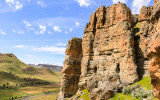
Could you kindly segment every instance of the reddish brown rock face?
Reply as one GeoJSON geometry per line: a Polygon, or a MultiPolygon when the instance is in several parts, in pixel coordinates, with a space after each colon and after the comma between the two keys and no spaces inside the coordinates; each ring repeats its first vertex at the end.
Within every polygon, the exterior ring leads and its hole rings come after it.
{"type": "Polygon", "coordinates": [[[160,34],[158,37],[151,48],[150,52],[149,53],[150,62],[149,67],[151,81],[152,87],[155,94],[155,96],[157,96],[160,100],[160,34]]]}
{"type": "Polygon", "coordinates": [[[143,6],[141,9],[139,19],[141,21],[148,20],[150,17],[152,13],[153,7],[151,6],[152,7],[147,7],[143,6]]]}
{"type": "Polygon", "coordinates": [[[148,75],[148,64],[149,68],[151,77],[152,86],[156,96],[159,97],[160,89],[160,70],[159,72],[160,64],[160,57],[159,53],[160,43],[159,44],[160,37],[159,33],[160,27],[159,17],[160,13],[160,0],[155,0],[154,9],[151,7],[142,7],[140,15],[132,15],[130,9],[126,5],[122,3],[118,3],[108,7],[101,6],[91,15],[89,23],[86,26],[84,32],[83,40],[74,38],[69,41],[66,51],[66,57],[64,63],[62,78],[61,88],[59,96],[60,100],[64,98],[70,97],[74,95],[77,91],[81,91],[84,89],[88,89],[90,96],[90,100],[108,100],[118,92],[123,86],[131,84],[148,75]],[[149,56],[150,62],[148,60],[148,51],[150,50],[149,56]],[[135,27],[135,24],[139,23],[140,21],[140,25],[135,27]]]}
{"type": "Polygon", "coordinates": [[[129,8],[124,4],[120,3],[116,4],[115,4],[111,6],[106,8],[106,16],[105,23],[104,27],[108,27],[116,24],[120,22],[125,21],[131,22],[131,12],[129,8]]]}
{"type": "Polygon", "coordinates": [[[152,41],[149,53],[148,56],[149,54],[149,69],[151,81],[152,88],[156,97],[160,99],[160,15],[159,17],[160,13],[160,0],[155,0],[154,5],[153,13],[151,17],[151,24],[153,24],[153,28],[152,31],[149,31],[153,33],[151,34],[155,34],[154,37],[152,35],[153,39],[150,41],[152,41]]]}
{"type": "Polygon", "coordinates": [[[111,98],[117,92],[120,85],[127,85],[133,83],[138,80],[137,69],[137,67],[135,63],[134,40],[134,35],[131,31],[131,23],[132,21],[131,16],[131,12],[125,4],[119,3],[106,8],[103,6],[97,9],[95,13],[92,14],[90,20],[85,29],[85,33],[82,42],[82,50],[83,56],[81,64],[81,75],[79,84],[80,90],[86,88],[89,90],[91,99],[93,100],[98,99],[98,100],[111,98]]]}
{"type": "MultiPolygon", "coordinates": [[[[156,39],[150,49],[149,54],[150,61],[149,65],[149,69],[151,81],[152,86],[155,96],[157,96],[160,100],[160,33],[156,38],[156,39]]],[[[156,27],[159,34],[160,30],[160,19],[156,27]]]]}

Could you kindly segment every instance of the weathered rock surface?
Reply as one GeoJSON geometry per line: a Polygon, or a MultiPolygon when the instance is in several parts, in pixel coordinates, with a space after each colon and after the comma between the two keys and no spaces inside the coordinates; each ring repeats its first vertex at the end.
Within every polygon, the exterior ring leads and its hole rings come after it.
{"type": "Polygon", "coordinates": [[[152,13],[153,7],[153,6],[148,7],[144,6],[141,8],[139,19],[140,21],[149,20],[152,13]]]}
{"type": "MultiPolygon", "coordinates": [[[[157,84],[159,74],[153,74],[159,72],[155,72],[154,64],[148,62],[148,53],[151,47],[155,43],[155,39],[156,41],[158,35],[157,30],[160,29],[160,22],[158,25],[160,10],[158,7],[160,6],[160,0],[155,0],[154,7],[142,7],[141,11],[139,15],[132,15],[130,9],[126,5],[122,3],[118,3],[108,7],[102,6],[99,8],[91,15],[89,23],[88,22],[86,26],[84,32],[83,40],[79,40],[79,42],[74,42],[78,39],[71,39],[68,44],[66,51],[66,57],[64,63],[61,91],[60,90],[59,99],[61,99],[73,96],[77,91],[79,92],[86,88],[89,91],[91,100],[107,100],[116,94],[120,90],[121,90],[123,86],[131,84],[137,81],[145,76],[149,76],[148,67],[150,63],[150,71],[152,80],[153,88],[155,91],[155,95],[159,94],[159,88],[157,84]],[[75,62],[74,64],[69,62],[70,60],[75,62]],[[156,75],[156,82],[155,82],[154,78],[156,75]],[[138,27],[134,26],[138,24],[138,27]]],[[[157,66],[156,71],[160,68],[158,59],[156,55],[151,61],[156,62],[157,66]]]]}
{"type": "Polygon", "coordinates": [[[64,65],[62,73],[62,78],[61,87],[59,95],[59,100],[62,100],[63,98],[67,98],[72,96],[75,95],[78,89],[79,78],[81,74],[81,66],[82,50],[82,39],[76,38],[72,38],[68,43],[66,50],[66,55],[64,63],[64,65]]]}
{"type": "Polygon", "coordinates": [[[160,69],[159,71],[160,67],[160,35],[159,35],[151,48],[149,54],[150,61],[149,66],[150,75],[152,87],[155,94],[155,96],[157,96],[160,100],[160,69]]]}
{"type": "Polygon", "coordinates": [[[149,54],[149,69],[151,81],[153,91],[154,91],[155,96],[157,96],[160,100],[160,15],[159,17],[160,13],[160,0],[155,0],[154,5],[153,13],[151,19],[151,24],[153,25],[152,34],[154,34],[154,36],[151,43],[150,42],[151,46],[148,56],[149,54]]]}
{"type": "Polygon", "coordinates": [[[84,38],[83,36],[82,46],[83,56],[81,64],[81,75],[79,84],[80,90],[87,88],[89,91],[91,95],[90,95],[92,100],[97,99],[99,100],[108,99],[113,96],[118,90],[121,85],[127,85],[133,83],[138,80],[137,69],[137,67],[135,63],[134,40],[134,35],[131,30],[132,23],[131,12],[125,4],[119,3],[106,8],[103,6],[97,9],[97,11],[92,14],[91,17],[90,21],[87,25],[85,29],[86,30],[88,30],[93,29],[90,31],[85,31],[84,38]],[[90,25],[94,28],[89,28],[90,26],[88,25],[90,25]]]}

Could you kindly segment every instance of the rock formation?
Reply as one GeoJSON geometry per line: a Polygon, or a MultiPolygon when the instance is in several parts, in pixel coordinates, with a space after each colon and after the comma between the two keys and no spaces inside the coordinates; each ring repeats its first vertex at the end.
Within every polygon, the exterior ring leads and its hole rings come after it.
{"type": "Polygon", "coordinates": [[[143,6],[141,9],[139,19],[139,21],[149,20],[152,13],[153,7],[152,6],[148,7],[143,6]]]}
{"type": "Polygon", "coordinates": [[[66,55],[63,68],[62,75],[61,89],[59,94],[59,98],[60,100],[67,97],[71,97],[71,96],[75,95],[78,89],[79,78],[81,74],[81,67],[82,51],[82,39],[76,38],[72,38],[68,43],[65,54],[66,54],[66,55]]]}
{"type": "Polygon", "coordinates": [[[124,4],[120,3],[118,3],[106,8],[103,6],[97,9],[97,11],[92,14],[91,17],[90,21],[87,25],[85,29],[82,45],[83,56],[81,64],[81,73],[80,82],[79,84],[80,90],[86,88],[88,89],[91,95],[90,95],[92,100],[96,99],[96,98],[100,100],[103,99],[108,99],[114,95],[118,90],[121,85],[127,85],[133,83],[138,80],[137,69],[137,67],[135,63],[134,40],[134,35],[131,30],[132,22],[130,9],[124,4]]]}
{"type": "Polygon", "coordinates": [[[160,33],[159,35],[160,31],[160,0],[155,0],[154,5],[153,13],[151,17],[151,24],[153,25],[152,28],[153,39],[152,40],[151,46],[148,56],[149,54],[149,69],[151,81],[153,91],[154,91],[155,96],[157,96],[160,100],[160,69],[159,71],[160,67],[160,33]]]}
{"type": "Polygon", "coordinates": [[[149,57],[150,59],[150,70],[152,81],[154,91],[155,89],[155,94],[159,95],[160,91],[157,82],[160,82],[160,76],[159,72],[155,72],[154,66],[159,66],[157,69],[160,67],[159,63],[160,56],[158,54],[160,53],[157,48],[160,44],[155,42],[160,40],[157,38],[159,33],[156,33],[159,31],[160,27],[159,14],[160,16],[160,0],[155,0],[154,7],[147,7],[143,6],[141,10],[139,15],[132,15],[130,10],[125,4],[121,3],[114,4],[108,7],[102,6],[99,8],[91,15],[89,23],[88,22],[86,26],[84,32],[83,40],[75,38],[71,39],[68,44],[66,51],[66,57],[64,63],[61,90],[59,96],[59,100],[66,98],[72,97],[77,92],[79,92],[85,89],[89,91],[91,100],[107,100],[116,94],[120,90],[125,86],[133,83],[139,80],[144,77],[149,75],[148,68],[149,63],[148,58],[148,53],[150,49],[149,57]],[[74,62],[76,63],[70,63],[70,60],[74,62]],[[154,57],[155,53],[157,55],[154,57]],[[154,80],[156,76],[156,81],[154,80]]]}

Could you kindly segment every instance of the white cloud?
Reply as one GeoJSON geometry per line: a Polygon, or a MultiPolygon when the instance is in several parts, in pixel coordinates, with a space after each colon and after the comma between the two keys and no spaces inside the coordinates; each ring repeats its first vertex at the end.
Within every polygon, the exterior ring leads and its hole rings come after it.
{"type": "Polygon", "coordinates": [[[25,48],[25,46],[23,45],[16,45],[15,48],[25,48]]]}
{"type": "Polygon", "coordinates": [[[10,4],[14,4],[14,0],[5,0],[5,2],[10,4]]]}
{"type": "Polygon", "coordinates": [[[62,32],[62,31],[59,26],[55,26],[54,25],[53,30],[57,32],[62,32]]]}
{"type": "Polygon", "coordinates": [[[24,31],[20,31],[22,30],[18,31],[18,34],[24,34],[24,31]]]}
{"type": "Polygon", "coordinates": [[[15,6],[16,10],[20,9],[24,6],[19,2],[17,1],[16,3],[15,1],[15,6]]]}
{"type": "Polygon", "coordinates": [[[71,32],[74,30],[71,28],[68,30],[71,32]]]}
{"type": "Polygon", "coordinates": [[[18,45],[14,47],[20,49],[25,49],[38,52],[48,52],[52,54],[65,54],[65,48],[63,47],[49,46],[44,46],[40,47],[30,46],[21,45],[18,45]]]}
{"type": "Polygon", "coordinates": [[[48,31],[48,34],[52,34],[52,31],[48,31]]]}
{"type": "Polygon", "coordinates": [[[112,0],[112,1],[114,4],[120,2],[125,3],[129,0],[112,0]]]}
{"type": "Polygon", "coordinates": [[[41,6],[42,7],[46,7],[46,5],[44,1],[42,0],[37,0],[37,4],[41,6]]]}
{"type": "Polygon", "coordinates": [[[91,5],[92,3],[93,5],[93,1],[91,0],[74,0],[77,1],[79,3],[80,7],[84,6],[87,7],[91,5]]]}
{"type": "Polygon", "coordinates": [[[25,20],[23,20],[23,22],[25,25],[27,29],[27,31],[36,30],[31,26],[33,25],[29,22],[25,20]]]}
{"type": "Polygon", "coordinates": [[[46,33],[46,26],[40,25],[39,26],[40,32],[38,33],[43,34],[45,31],[46,33]]]}
{"type": "Polygon", "coordinates": [[[75,22],[75,25],[78,26],[81,24],[79,22],[75,22]]]}
{"type": "Polygon", "coordinates": [[[37,47],[39,48],[36,47],[32,48],[32,50],[42,52],[52,52],[53,55],[53,53],[56,54],[64,54],[65,52],[65,48],[63,47],[58,47],[50,46],[52,47],[46,46],[44,47],[37,47]]]}
{"type": "Polygon", "coordinates": [[[57,46],[66,46],[66,43],[60,42],[55,45],[57,46]]]}
{"type": "Polygon", "coordinates": [[[67,34],[70,32],[65,31],[66,35],[67,34]]]}
{"type": "Polygon", "coordinates": [[[132,5],[132,13],[135,14],[139,14],[140,12],[140,8],[141,10],[142,6],[148,6],[151,0],[133,0],[132,5]]]}
{"type": "Polygon", "coordinates": [[[8,5],[11,7],[13,7],[17,10],[21,9],[23,6],[24,5],[17,0],[5,0],[5,1],[7,4],[8,5]]]}
{"type": "Polygon", "coordinates": [[[23,23],[28,27],[32,26],[33,25],[28,22],[29,21],[24,20],[23,19],[23,23]]]}
{"type": "Polygon", "coordinates": [[[24,34],[25,32],[21,30],[12,29],[12,32],[20,34],[24,34]]]}
{"type": "Polygon", "coordinates": [[[0,34],[5,35],[6,34],[1,28],[0,30],[0,34]]]}

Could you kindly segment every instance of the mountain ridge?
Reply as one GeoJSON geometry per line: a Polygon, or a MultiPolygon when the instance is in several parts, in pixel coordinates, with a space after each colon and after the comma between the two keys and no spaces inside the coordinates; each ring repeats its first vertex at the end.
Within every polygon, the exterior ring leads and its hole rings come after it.
{"type": "Polygon", "coordinates": [[[58,65],[46,64],[37,64],[39,65],[32,64],[28,64],[28,65],[40,68],[48,68],[56,72],[61,72],[63,67],[58,65]]]}

